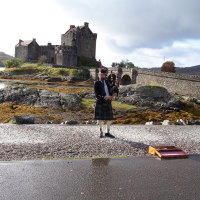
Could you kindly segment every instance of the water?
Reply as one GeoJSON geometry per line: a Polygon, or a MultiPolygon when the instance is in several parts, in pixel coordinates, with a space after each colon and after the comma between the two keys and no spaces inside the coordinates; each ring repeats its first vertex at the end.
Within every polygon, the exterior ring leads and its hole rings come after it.
{"type": "Polygon", "coordinates": [[[4,67],[0,67],[0,71],[3,71],[5,68],[4,67]]]}
{"type": "Polygon", "coordinates": [[[1,89],[5,88],[5,84],[4,83],[0,83],[0,89],[1,89]]]}

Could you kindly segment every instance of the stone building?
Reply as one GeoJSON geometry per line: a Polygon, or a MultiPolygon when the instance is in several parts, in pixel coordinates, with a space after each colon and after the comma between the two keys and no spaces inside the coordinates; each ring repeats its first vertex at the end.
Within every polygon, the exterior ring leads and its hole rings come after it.
{"type": "Polygon", "coordinates": [[[81,59],[87,59],[92,61],[96,61],[95,57],[96,53],[96,44],[97,34],[92,32],[89,27],[89,23],[85,22],[83,26],[79,26],[75,27],[74,25],[70,25],[69,29],[66,33],[61,35],[61,45],[53,45],[50,43],[44,46],[40,46],[36,41],[36,39],[25,41],[20,39],[18,44],[15,47],[15,57],[20,58],[25,62],[37,62],[41,56],[47,56],[47,63],[66,66],[67,67],[77,67],[78,63],[81,63],[81,59]]]}

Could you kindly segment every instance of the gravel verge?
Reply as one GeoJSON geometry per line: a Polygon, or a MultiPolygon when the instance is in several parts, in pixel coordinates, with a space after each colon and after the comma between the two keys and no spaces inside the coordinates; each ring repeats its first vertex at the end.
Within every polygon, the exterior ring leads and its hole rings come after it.
{"type": "Polygon", "coordinates": [[[166,126],[156,125],[152,126],[136,125],[113,125],[111,128],[112,132],[116,137],[115,139],[105,138],[99,138],[99,128],[95,125],[77,125],[73,126],[67,125],[14,125],[0,124],[0,161],[21,160],[46,159],[54,159],[92,157],[132,156],[151,156],[148,152],[148,145],[175,145],[180,147],[188,153],[191,154],[200,154],[200,126],[166,126]]]}

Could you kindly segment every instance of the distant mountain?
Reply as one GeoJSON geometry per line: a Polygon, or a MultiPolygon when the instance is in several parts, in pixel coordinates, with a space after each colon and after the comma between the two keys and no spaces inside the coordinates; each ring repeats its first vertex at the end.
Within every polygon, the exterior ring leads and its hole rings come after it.
{"type": "MultiPolygon", "coordinates": [[[[196,75],[200,75],[200,65],[196,65],[198,66],[184,67],[176,67],[176,73],[181,74],[185,74],[196,75]]],[[[161,70],[160,66],[159,68],[140,68],[143,69],[155,71],[159,71],[161,70]]]]}
{"type": "Polygon", "coordinates": [[[5,61],[9,59],[13,58],[13,57],[3,52],[0,52],[0,60],[5,61]]]}

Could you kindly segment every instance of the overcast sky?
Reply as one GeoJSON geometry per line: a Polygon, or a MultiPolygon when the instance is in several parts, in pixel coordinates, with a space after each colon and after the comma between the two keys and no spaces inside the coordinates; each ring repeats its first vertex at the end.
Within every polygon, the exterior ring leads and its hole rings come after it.
{"type": "Polygon", "coordinates": [[[200,1],[198,0],[99,0],[0,0],[0,7],[1,9],[0,14],[1,24],[0,35],[0,50],[10,55],[14,55],[14,48],[19,39],[29,40],[35,37],[39,45],[44,45],[50,42],[57,44],[61,44],[61,34],[68,30],[70,25],[74,25],[78,26],[88,22],[90,27],[93,32],[98,34],[97,41],[96,58],[101,60],[105,66],[110,66],[112,62],[119,62],[123,59],[127,59],[140,67],[160,67],[164,61],[174,61],[177,67],[184,66],[192,66],[200,64],[200,1]]]}

